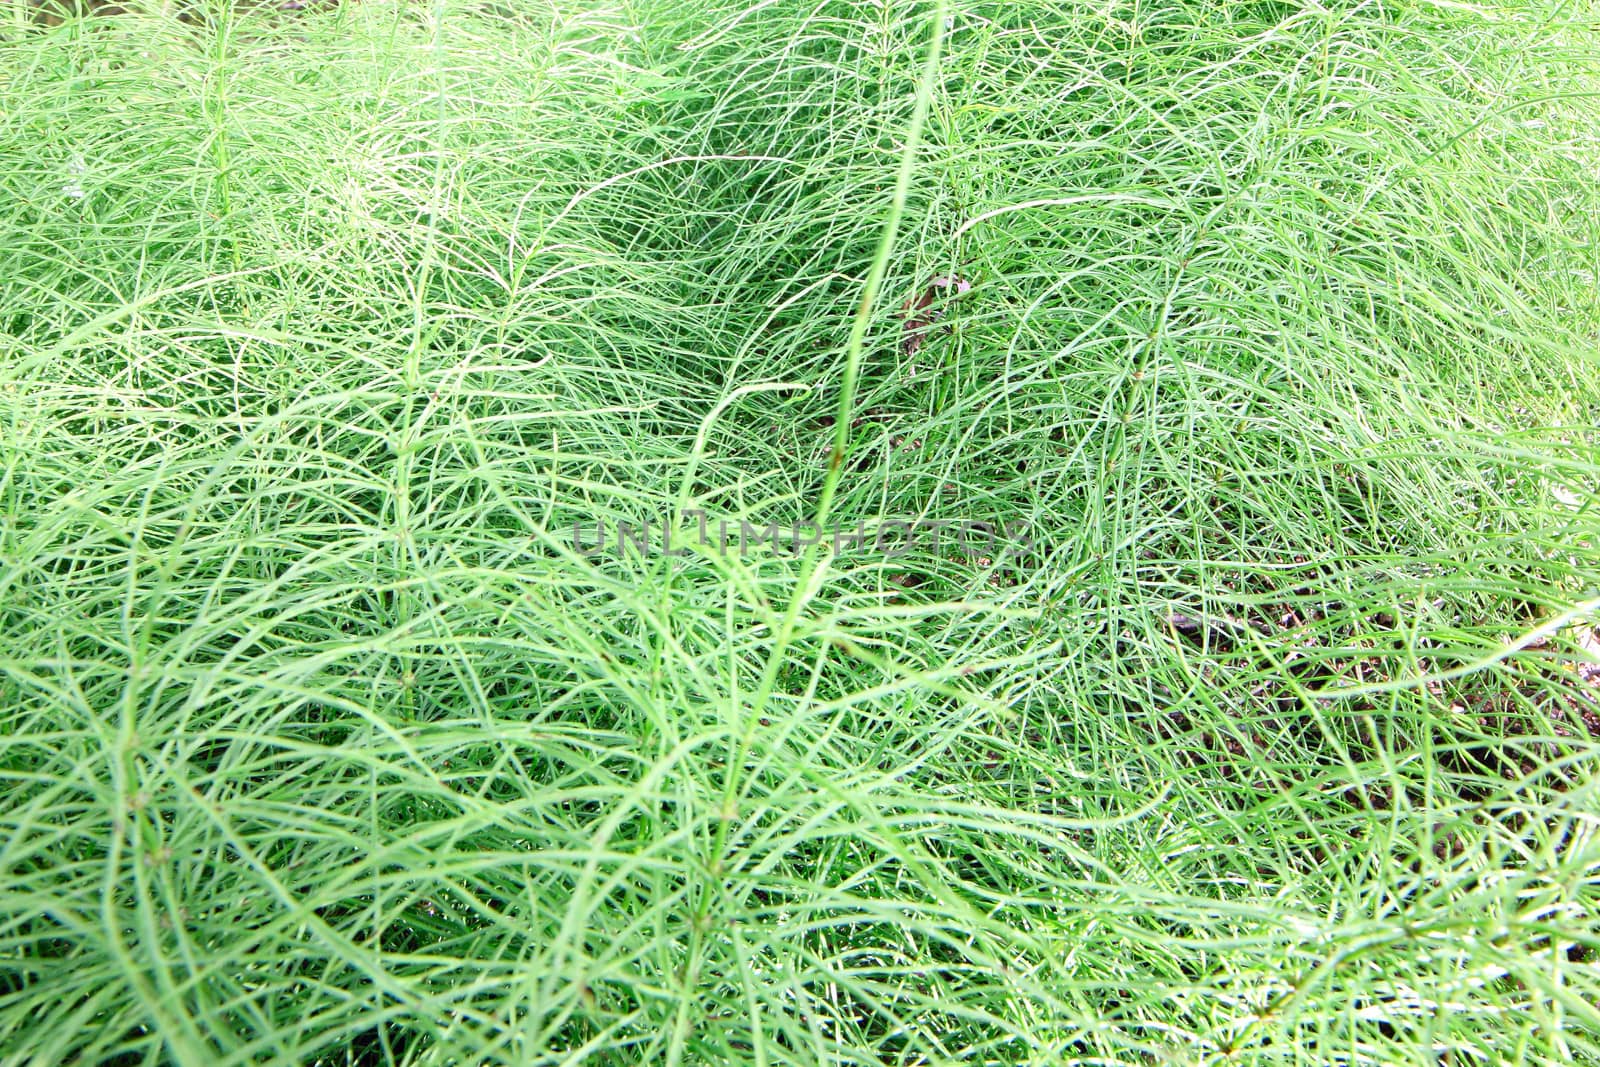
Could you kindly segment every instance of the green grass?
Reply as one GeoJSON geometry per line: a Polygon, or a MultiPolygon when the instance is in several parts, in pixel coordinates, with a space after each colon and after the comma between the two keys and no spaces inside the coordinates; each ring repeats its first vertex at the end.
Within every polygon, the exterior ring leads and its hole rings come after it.
{"type": "Polygon", "coordinates": [[[8,1064],[1399,1064],[1600,1063],[1600,703],[1590,678],[1600,563],[1600,7],[1577,3],[1035,2],[367,0],[313,13],[110,16],[39,28],[14,4],[0,32],[0,1062],[8,1064]],[[999,553],[923,536],[908,548],[700,545],[699,515],[711,528],[991,520],[1027,531],[999,553]],[[689,552],[579,551],[572,531],[667,520],[689,552]],[[899,309],[940,273],[971,281],[913,353],[899,309]]]}

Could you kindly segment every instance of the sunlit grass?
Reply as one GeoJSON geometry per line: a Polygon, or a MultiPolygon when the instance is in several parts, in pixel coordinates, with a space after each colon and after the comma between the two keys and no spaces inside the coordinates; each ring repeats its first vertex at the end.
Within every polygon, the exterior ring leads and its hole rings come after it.
{"type": "Polygon", "coordinates": [[[1599,13],[1590,5],[1177,3],[438,3],[363,3],[318,12],[109,17],[0,31],[0,1060],[33,1064],[1080,1063],[1485,1064],[1599,1062],[1595,641],[1600,316],[1599,13]],[[817,546],[700,543],[698,524],[791,532],[825,511],[817,546]],[[846,540],[885,521],[952,525],[891,551],[846,540]],[[904,314],[940,275],[942,316],[920,345],[906,343],[904,314]],[[989,549],[948,533],[976,520],[1019,532],[989,549]],[[652,551],[617,545],[620,524],[649,525],[652,551]]]}

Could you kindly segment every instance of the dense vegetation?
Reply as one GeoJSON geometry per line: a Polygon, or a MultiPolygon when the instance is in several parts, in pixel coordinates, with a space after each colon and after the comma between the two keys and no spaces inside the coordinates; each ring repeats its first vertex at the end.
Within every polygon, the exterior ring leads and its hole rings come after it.
{"type": "Polygon", "coordinates": [[[1522,2],[707,0],[365,2],[311,11],[156,10],[41,24],[16,4],[0,34],[0,1052],[4,1063],[241,1064],[1600,1063],[1596,615],[1600,554],[1600,7],[1522,2]]]}

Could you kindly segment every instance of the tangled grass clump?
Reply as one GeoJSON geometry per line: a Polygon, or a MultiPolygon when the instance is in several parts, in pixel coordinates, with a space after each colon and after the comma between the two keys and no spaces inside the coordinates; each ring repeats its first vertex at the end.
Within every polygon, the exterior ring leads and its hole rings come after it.
{"type": "Polygon", "coordinates": [[[13,1064],[1152,1063],[1600,1063],[1600,846],[1596,820],[1600,269],[1600,15],[1592,4],[1200,0],[1066,5],[1045,0],[669,0],[368,2],[299,13],[207,7],[185,22],[156,11],[0,28],[0,1060],[13,1064]],[[1021,538],[982,549],[949,535],[852,544],[848,531],[962,529],[982,521],[1021,538]]]}

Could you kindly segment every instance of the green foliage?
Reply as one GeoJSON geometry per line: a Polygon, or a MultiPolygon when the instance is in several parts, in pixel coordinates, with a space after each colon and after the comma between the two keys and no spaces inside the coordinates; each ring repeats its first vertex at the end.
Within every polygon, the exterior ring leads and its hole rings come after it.
{"type": "Polygon", "coordinates": [[[107,16],[0,28],[0,1051],[5,1063],[236,1064],[1600,1063],[1595,646],[1600,320],[1600,10],[1583,3],[1043,2],[363,2],[319,11],[107,16]],[[1007,554],[921,537],[905,551],[701,545],[696,518],[790,529],[822,512],[828,532],[888,521],[1011,523],[1032,541],[1007,554]],[[687,554],[575,546],[579,530],[667,522],[687,554]],[[901,308],[940,274],[972,283],[940,289],[937,329],[908,346],[901,308]]]}

